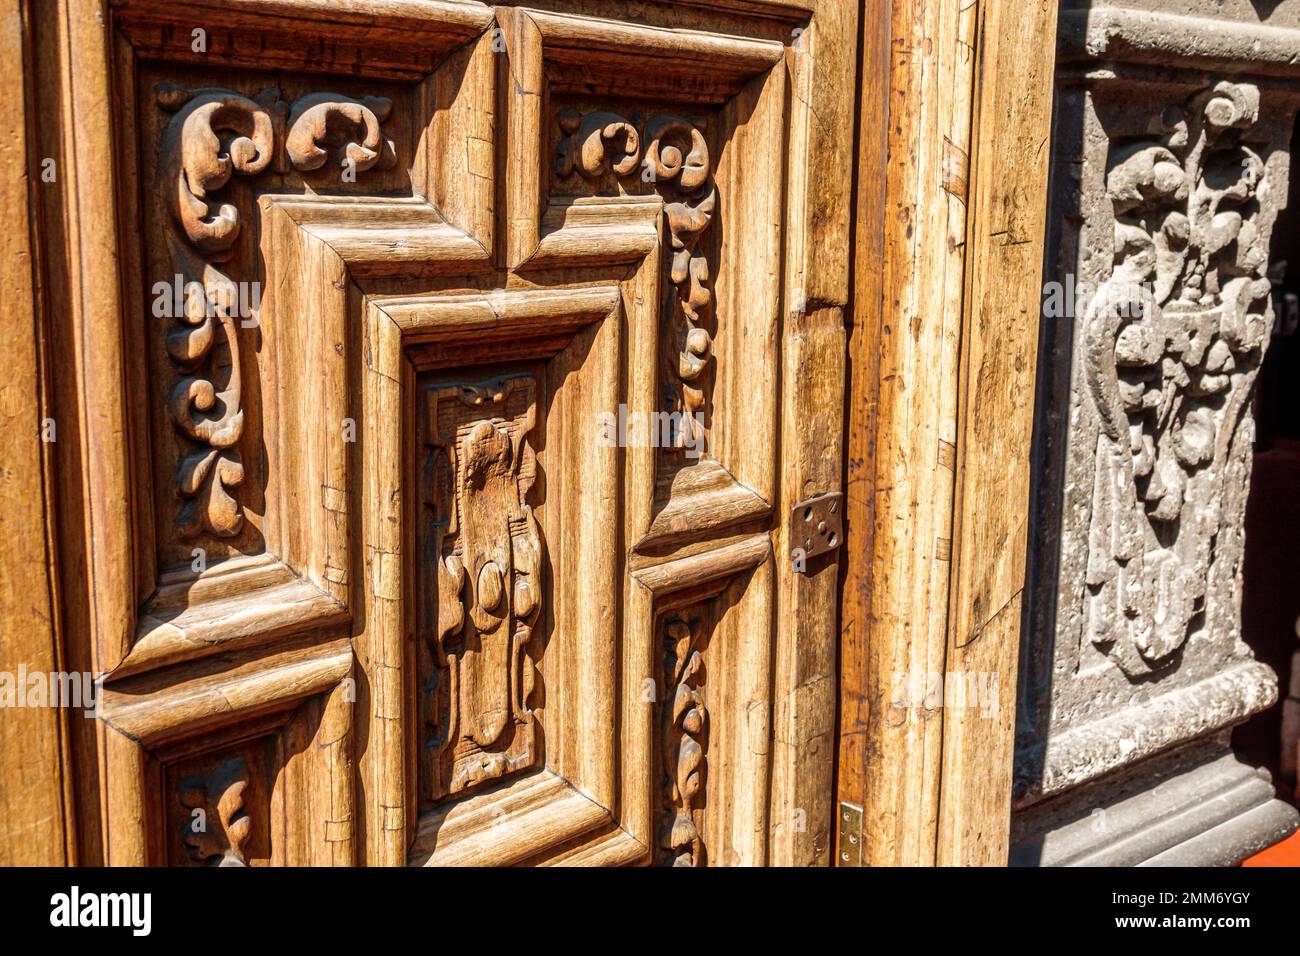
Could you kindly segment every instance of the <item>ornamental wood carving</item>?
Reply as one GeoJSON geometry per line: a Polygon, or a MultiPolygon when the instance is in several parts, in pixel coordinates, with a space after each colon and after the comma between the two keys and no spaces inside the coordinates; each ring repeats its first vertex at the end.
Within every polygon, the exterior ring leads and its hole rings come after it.
{"type": "Polygon", "coordinates": [[[664,215],[669,230],[671,255],[670,279],[673,290],[671,348],[666,349],[664,410],[679,415],[673,444],[701,448],[706,436],[701,419],[706,412],[709,366],[712,355],[712,299],[708,261],[698,246],[714,215],[718,203],[708,148],[703,132],[687,118],[671,114],[656,114],[635,122],[612,112],[595,111],[585,114],[566,108],[557,114],[557,122],[563,135],[557,147],[555,170],[561,180],[576,175],[592,181],[610,173],[621,178],[639,176],[665,198],[664,215]]]}
{"type": "Polygon", "coordinates": [[[279,140],[292,167],[309,172],[323,166],[333,149],[345,176],[393,164],[393,144],[381,136],[380,125],[391,109],[390,101],[379,96],[358,100],[328,91],[305,96],[289,106],[274,89],[264,90],[254,99],[223,89],[187,89],[161,84],[156,92],[159,107],[175,113],[163,135],[159,187],[166,193],[175,228],[168,240],[184,295],[175,326],[167,336],[167,351],[180,376],[171,392],[167,409],[176,428],[195,448],[181,460],[174,483],[183,503],[175,528],[183,539],[205,534],[228,538],[238,533],[244,519],[235,490],[245,479],[238,446],[244,431],[240,327],[257,325],[256,305],[244,315],[250,297],[241,296],[227,269],[247,213],[221,195],[233,176],[256,177],[276,160],[279,140]]]}
{"type": "Polygon", "coordinates": [[[513,376],[486,382],[435,387],[427,394],[435,482],[433,556],[437,598],[436,630],[433,642],[437,670],[433,693],[433,798],[454,794],[532,766],[537,756],[531,699],[536,679],[529,648],[540,608],[542,543],[539,526],[526,499],[535,477],[535,455],[530,436],[536,421],[536,383],[531,376],[513,376]]]}
{"type": "Polygon", "coordinates": [[[1114,151],[1107,179],[1107,194],[1114,212],[1114,271],[1090,304],[1084,319],[1086,384],[1100,424],[1087,575],[1090,637],[1127,675],[1138,676],[1163,666],[1204,623],[1207,583],[1221,523],[1220,506],[1272,320],[1266,237],[1258,226],[1256,196],[1266,188],[1264,161],[1241,139],[1258,119],[1259,93],[1252,85],[1222,82],[1172,112],[1164,137],[1129,143],[1114,151]]]}
{"type": "Polygon", "coordinates": [[[252,820],[245,805],[244,795],[250,783],[248,764],[242,756],[237,756],[213,768],[206,776],[186,779],[180,783],[179,802],[188,813],[182,828],[182,840],[192,863],[199,866],[244,867],[248,865],[244,850],[252,831],[252,820]]]}
{"type": "MultiPolygon", "coordinates": [[[[663,862],[745,865],[825,858],[831,700],[802,692],[832,685],[835,570],[795,581],[772,550],[797,489],[838,484],[844,298],[849,176],[824,130],[849,126],[850,86],[833,109],[817,86],[851,78],[853,17],[822,16],[804,4],[662,5],[628,16],[608,3],[573,12],[450,2],[258,0],[257,9],[208,18],[202,56],[162,0],[123,0],[105,9],[112,68],[98,91],[123,110],[81,117],[60,161],[57,206],[117,216],[93,226],[108,255],[52,258],[82,264],[81,284],[50,282],[55,308],[73,314],[54,347],[97,358],[57,398],[85,410],[86,526],[58,532],[94,541],[97,572],[69,605],[69,630],[105,677],[101,721],[72,751],[95,754],[102,791],[77,795],[104,822],[103,839],[68,841],[111,865],[615,865],[663,862]],[[148,315],[151,282],[179,291],[167,310],[148,315]],[[642,442],[637,423],[667,418],[677,434],[642,442]],[[665,620],[676,614],[692,637],[665,649],[665,620]],[[788,807],[810,807],[807,829],[790,830],[788,807]],[[611,413],[630,426],[611,441],[601,424],[611,413]],[[791,373],[819,382],[816,390],[785,387],[791,373]],[[92,405],[121,384],[130,401],[92,405]],[[814,27],[819,42],[790,47],[814,27]]],[[[41,17],[41,32],[80,63],[87,46],[41,17]]]]}
{"type": "Polygon", "coordinates": [[[701,651],[703,624],[700,618],[674,615],[665,620],[663,627],[663,673],[665,694],[661,707],[660,727],[663,767],[663,807],[659,842],[663,863],[672,866],[704,866],[706,861],[705,849],[697,820],[705,779],[706,759],[705,748],[708,713],[700,688],[704,667],[701,651]]]}
{"type": "Polygon", "coordinates": [[[170,87],[158,90],[158,103],[165,109],[177,111],[164,136],[161,174],[177,229],[170,242],[176,267],[185,284],[184,310],[167,339],[167,351],[182,377],[175,384],[168,404],[172,422],[197,447],[181,461],[176,477],[176,491],[185,501],[176,523],[182,538],[204,532],[228,538],[238,532],[243,519],[231,490],[243,481],[244,471],[236,445],[242,435],[244,418],[241,402],[241,360],[236,318],[231,314],[233,283],[219,265],[230,258],[242,224],[238,207],[215,197],[235,174],[252,177],[268,167],[274,150],[274,122],[266,105],[230,91],[214,90],[185,91],[170,87]],[[225,354],[218,358],[218,339],[225,354]]]}

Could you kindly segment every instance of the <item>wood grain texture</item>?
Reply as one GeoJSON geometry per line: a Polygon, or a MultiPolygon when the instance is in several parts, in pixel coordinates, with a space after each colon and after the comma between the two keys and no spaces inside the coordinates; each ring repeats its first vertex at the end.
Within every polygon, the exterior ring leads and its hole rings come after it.
{"type": "MultiPolygon", "coordinates": [[[[847,661],[842,698],[840,799],[864,806],[864,865],[925,865],[933,863],[943,714],[939,709],[899,699],[898,688],[913,676],[944,672],[948,577],[946,542],[950,535],[953,482],[951,451],[956,438],[958,337],[960,333],[966,211],[964,200],[945,187],[944,157],[967,152],[976,6],[917,1],[895,4],[889,33],[887,167],[882,196],[876,178],[864,166],[859,172],[859,241],[857,265],[850,445],[849,566],[844,587],[845,646],[856,651],[857,661],[847,661]],[[883,214],[880,260],[874,260],[872,229],[883,214]]],[[[861,161],[878,161],[881,87],[867,86],[863,91],[861,161]]],[[[880,51],[879,36],[863,49],[880,51]]]]}
{"type": "MultiPolygon", "coordinates": [[[[823,556],[809,575],[786,558],[785,514],[794,500],[840,487],[850,157],[843,148],[852,113],[857,14],[853,2],[673,2],[637,8],[590,0],[539,10],[447,0],[51,0],[34,13],[32,107],[44,117],[32,151],[57,160],[58,182],[35,197],[39,263],[32,329],[49,328],[58,445],[32,455],[28,490],[58,485],[61,506],[23,512],[57,531],[44,565],[49,618],[66,626],[31,632],[51,656],[106,676],[101,718],[54,737],[41,793],[69,791],[55,825],[71,858],[110,865],[823,864],[829,859],[834,707],[836,558],[823,556]],[[666,431],[609,437],[606,415],[674,418],[666,431]]],[[[16,365],[36,377],[44,346],[38,333],[16,365]]]]}
{"type": "MultiPolygon", "coordinates": [[[[25,5],[31,53],[27,87],[31,110],[43,118],[31,128],[34,147],[29,155],[28,176],[48,173],[31,192],[40,305],[47,332],[50,368],[61,370],[47,379],[48,416],[54,420],[58,439],[49,445],[57,507],[52,509],[59,582],[58,606],[63,633],[76,635],[63,646],[63,665],[67,670],[97,675],[118,662],[129,646],[137,562],[135,533],[128,518],[135,502],[129,450],[123,440],[128,403],[123,385],[125,336],[121,323],[96,321],[98,317],[120,314],[117,207],[112,164],[96,159],[113,154],[113,122],[100,106],[110,97],[106,32],[101,5],[94,2],[25,5]]],[[[67,721],[76,799],[70,802],[78,863],[99,864],[105,859],[104,816],[109,793],[100,768],[105,741],[101,725],[88,719],[67,721]]]]}
{"type": "MultiPolygon", "coordinates": [[[[838,733],[836,773],[836,799],[860,806],[865,798],[865,779],[871,752],[869,736],[874,705],[868,691],[871,662],[872,557],[875,547],[876,432],[879,402],[879,342],[882,332],[884,219],[886,207],[886,178],[862,172],[886,167],[889,145],[890,19],[877,4],[862,17],[860,27],[860,81],[856,111],[857,151],[855,155],[852,300],[847,320],[845,431],[845,541],[840,566],[838,733]]],[[[838,826],[831,852],[839,858],[838,826]]]]}
{"type": "Polygon", "coordinates": [[[1046,168],[1054,5],[1034,3],[1030,12],[993,0],[959,6],[914,0],[894,5],[886,65],[881,30],[863,32],[864,77],[868,77],[860,105],[855,319],[850,344],[848,559],[842,600],[844,665],[840,718],[839,799],[864,806],[864,864],[1005,863],[1025,521],[1046,168]],[[982,675],[996,681],[997,707],[952,706],[925,689],[982,675]],[[883,184],[868,171],[890,156],[883,184]]]}
{"type": "MultiPolygon", "coordinates": [[[[776,512],[784,518],[797,501],[843,488],[844,421],[842,412],[828,418],[824,410],[843,405],[847,382],[845,364],[845,312],[849,297],[849,258],[843,247],[851,213],[852,152],[845,148],[845,132],[853,127],[859,6],[851,2],[819,2],[813,22],[798,34],[787,57],[792,76],[791,152],[808,160],[791,165],[786,208],[786,289],[781,342],[783,397],[779,429],[782,461],[776,512]]],[[[840,551],[809,560],[800,572],[788,558],[794,544],[783,521],[775,550],[787,558],[779,564],[778,629],[791,637],[777,642],[774,657],[773,767],[769,858],[777,865],[830,865],[834,843],[833,761],[838,690],[838,586],[840,551]]]]}
{"type": "Polygon", "coordinates": [[[937,860],[944,865],[1005,865],[1008,844],[1016,682],[1025,562],[1032,427],[1046,208],[1054,45],[1041,40],[1055,35],[1057,5],[1049,0],[1025,4],[990,0],[981,5],[970,193],[971,210],[962,339],[961,420],[958,440],[948,672],[997,675],[997,708],[991,716],[986,708],[953,708],[945,722],[937,860]]]}
{"type": "MultiPolygon", "coordinates": [[[[0,338],[0,361],[7,372],[0,390],[0,461],[4,462],[0,491],[0,539],[3,543],[0,580],[0,670],[11,676],[25,672],[43,674],[62,670],[61,638],[56,609],[57,579],[53,553],[52,446],[41,438],[48,437],[47,340],[38,301],[31,225],[32,191],[41,188],[40,179],[30,175],[32,155],[24,70],[11,68],[0,82],[0,108],[4,126],[0,131],[0,285],[6,300],[9,333],[0,338]]],[[[67,721],[69,712],[52,708],[7,706],[0,721],[0,865],[57,865],[76,862],[67,721]]],[[[0,49],[7,63],[30,66],[29,27],[21,0],[8,0],[0,6],[0,49]]]]}

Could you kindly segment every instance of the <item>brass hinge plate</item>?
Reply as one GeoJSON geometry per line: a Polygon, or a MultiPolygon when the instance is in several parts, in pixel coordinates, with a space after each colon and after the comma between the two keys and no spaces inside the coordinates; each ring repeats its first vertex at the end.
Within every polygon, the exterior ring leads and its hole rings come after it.
{"type": "Polygon", "coordinates": [[[789,523],[789,535],[791,558],[795,561],[797,570],[805,572],[807,560],[837,549],[843,541],[843,496],[841,492],[835,491],[820,494],[797,502],[791,508],[789,523]]]}
{"type": "Polygon", "coordinates": [[[863,811],[860,806],[841,801],[839,805],[838,834],[838,856],[837,865],[844,867],[860,867],[862,855],[862,833],[863,811]]]}

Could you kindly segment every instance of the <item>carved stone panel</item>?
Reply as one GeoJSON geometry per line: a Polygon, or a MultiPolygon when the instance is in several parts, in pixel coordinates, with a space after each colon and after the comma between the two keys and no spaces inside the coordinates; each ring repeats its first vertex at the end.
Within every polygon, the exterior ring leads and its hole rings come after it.
{"type": "MultiPolygon", "coordinates": [[[[1222,82],[1165,111],[1163,136],[1124,143],[1112,151],[1105,185],[1114,220],[1114,271],[1092,298],[1082,319],[1083,375],[1098,427],[1091,519],[1088,532],[1087,637],[1133,678],[1167,666],[1192,634],[1206,627],[1207,600],[1229,601],[1230,594],[1206,595],[1215,564],[1225,557],[1218,541],[1226,504],[1232,521],[1243,489],[1250,425],[1240,430],[1272,320],[1266,224],[1259,200],[1275,191],[1258,153],[1243,141],[1258,120],[1259,89],[1248,84],[1222,82]]],[[[1227,607],[1215,623],[1228,625],[1227,607]]]]}
{"type": "MultiPolygon", "coordinates": [[[[1227,752],[1226,731],[1276,700],[1276,675],[1253,657],[1242,638],[1240,612],[1245,510],[1254,435],[1250,402],[1273,322],[1270,245],[1274,222],[1286,197],[1291,136],[1300,89],[1267,77],[1278,65],[1272,42],[1300,36],[1295,10],[1283,12],[1265,27],[1249,4],[1171,3],[1160,0],[1063,5],[1053,135],[1053,167],[1036,424],[1026,623],[1020,669],[1013,838],[1019,859],[1032,862],[1079,860],[1140,862],[1198,834],[1195,813],[1158,839],[1130,839],[1146,810],[1115,815],[1115,830],[1095,829],[1084,818],[1098,803],[1097,781],[1140,806],[1170,798],[1206,805],[1206,795],[1241,779],[1211,761],[1227,752]],[[1161,797],[1138,795],[1167,776],[1161,797]]],[[[1252,793],[1260,834],[1293,825],[1294,813],[1252,793]]]]}

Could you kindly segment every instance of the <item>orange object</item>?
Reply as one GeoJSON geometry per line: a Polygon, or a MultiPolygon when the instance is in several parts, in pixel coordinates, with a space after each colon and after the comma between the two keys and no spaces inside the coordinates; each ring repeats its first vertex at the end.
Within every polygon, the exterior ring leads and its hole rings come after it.
{"type": "Polygon", "coordinates": [[[1245,867],[1300,867],[1300,830],[1285,839],[1273,845],[1246,859],[1241,865],[1245,867]]]}

